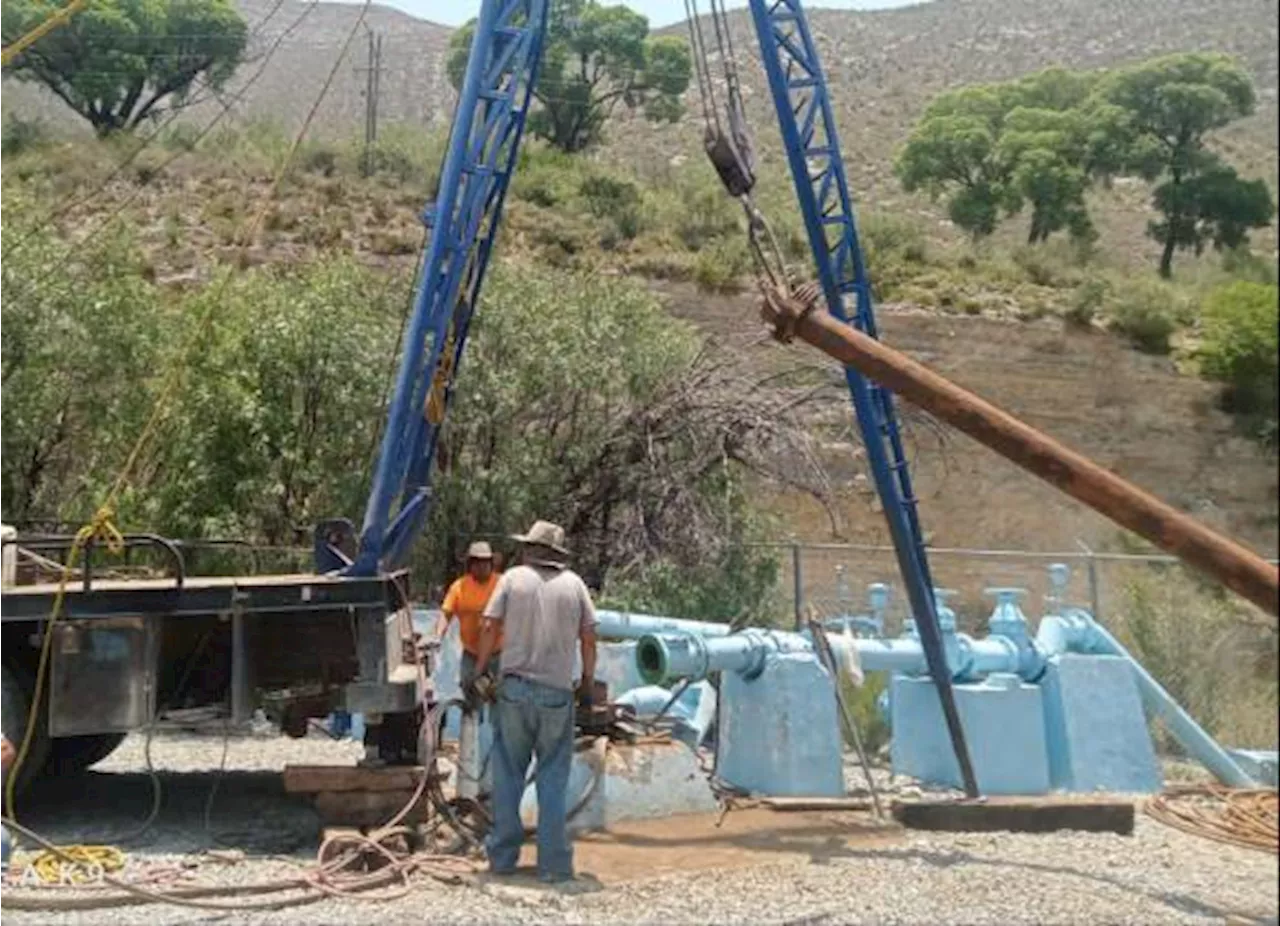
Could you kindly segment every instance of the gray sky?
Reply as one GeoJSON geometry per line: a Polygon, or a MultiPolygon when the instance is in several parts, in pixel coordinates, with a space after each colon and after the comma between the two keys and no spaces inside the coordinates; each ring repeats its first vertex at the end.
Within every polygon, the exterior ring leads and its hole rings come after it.
{"type": "MultiPolygon", "coordinates": [[[[459,25],[473,17],[479,8],[479,0],[375,0],[380,4],[398,9],[415,16],[448,25],[459,25]]],[[[684,0],[623,0],[624,5],[646,16],[653,28],[662,27],[684,20],[684,0]]],[[[820,0],[806,5],[806,9],[885,9],[912,5],[920,0],[820,0]]],[[[732,10],[746,6],[746,0],[727,0],[727,7],[732,10]]],[[[699,9],[704,15],[709,11],[709,1],[699,2],[699,9]]],[[[360,2],[360,0],[345,0],[345,2],[360,2]]],[[[608,5],[611,0],[603,0],[608,5]]]]}

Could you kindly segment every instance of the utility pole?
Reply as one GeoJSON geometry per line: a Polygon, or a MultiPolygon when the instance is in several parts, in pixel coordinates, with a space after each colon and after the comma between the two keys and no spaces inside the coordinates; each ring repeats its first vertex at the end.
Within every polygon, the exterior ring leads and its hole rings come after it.
{"type": "Polygon", "coordinates": [[[368,29],[368,62],[365,67],[356,69],[357,73],[363,72],[366,77],[366,85],[364,95],[366,101],[365,114],[365,138],[361,169],[365,177],[373,172],[373,154],[377,139],[378,113],[378,105],[380,90],[382,36],[368,29]]]}

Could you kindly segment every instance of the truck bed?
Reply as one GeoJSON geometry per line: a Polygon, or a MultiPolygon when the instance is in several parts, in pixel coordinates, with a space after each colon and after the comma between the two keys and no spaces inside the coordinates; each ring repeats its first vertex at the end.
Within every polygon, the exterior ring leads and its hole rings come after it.
{"type": "MultiPolygon", "coordinates": [[[[400,592],[407,584],[406,572],[369,577],[331,576],[301,573],[240,576],[189,576],[180,581],[172,578],[126,580],[97,578],[86,590],[81,574],[73,576],[67,583],[60,617],[76,619],[117,616],[127,614],[206,615],[231,612],[234,606],[244,613],[290,612],[375,607],[396,610],[403,605],[400,592]]],[[[0,595],[0,619],[5,622],[47,619],[52,612],[59,588],[58,582],[6,587],[0,595]]]]}

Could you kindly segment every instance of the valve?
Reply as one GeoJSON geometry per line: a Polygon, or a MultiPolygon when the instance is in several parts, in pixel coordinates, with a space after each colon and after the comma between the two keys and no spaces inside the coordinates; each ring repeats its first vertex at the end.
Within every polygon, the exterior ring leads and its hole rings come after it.
{"type": "Polygon", "coordinates": [[[891,597],[891,586],[886,583],[877,582],[868,585],[868,602],[871,614],[871,621],[875,625],[877,634],[883,636],[889,604],[891,597]]]}
{"type": "Polygon", "coordinates": [[[935,605],[940,633],[951,634],[955,633],[957,626],[957,619],[955,611],[946,603],[958,593],[954,590],[934,587],[935,605]]]}
{"type": "MultiPolygon", "coordinates": [[[[940,633],[944,636],[955,634],[957,624],[955,612],[945,602],[956,595],[956,590],[934,587],[935,608],[940,633]]],[[[918,629],[914,617],[908,617],[904,622],[904,635],[914,639],[919,639],[918,629]]]]}
{"type": "Polygon", "coordinates": [[[1028,637],[1028,627],[1026,618],[1019,605],[1019,601],[1027,594],[1026,589],[1014,587],[985,588],[984,594],[995,598],[996,603],[988,623],[989,632],[994,635],[1000,635],[1024,642],[1028,637]]]}

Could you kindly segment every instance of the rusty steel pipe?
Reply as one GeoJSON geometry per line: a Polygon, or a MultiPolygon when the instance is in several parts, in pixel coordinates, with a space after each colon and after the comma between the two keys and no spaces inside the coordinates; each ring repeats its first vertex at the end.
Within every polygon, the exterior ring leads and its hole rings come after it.
{"type": "Polygon", "coordinates": [[[1098,512],[1215,579],[1272,615],[1280,615],[1280,570],[1249,549],[1216,532],[988,402],[825,312],[811,311],[797,319],[783,319],[772,301],[764,300],[762,311],[765,321],[791,333],[839,361],[850,366],[897,395],[940,418],[1006,458],[1098,512]]]}

